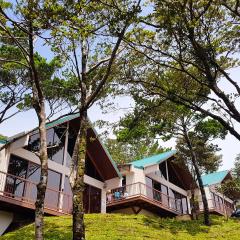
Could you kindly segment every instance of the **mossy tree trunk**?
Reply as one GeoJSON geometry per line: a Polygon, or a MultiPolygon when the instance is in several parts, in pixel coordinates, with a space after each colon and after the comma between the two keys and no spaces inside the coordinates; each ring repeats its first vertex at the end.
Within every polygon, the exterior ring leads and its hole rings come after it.
{"type": "Polygon", "coordinates": [[[192,162],[196,175],[200,190],[203,203],[204,213],[204,224],[208,226],[210,225],[209,217],[209,213],[208,202],[206,196],[205,190],[203,184],[201,176],[200,171],[197,160],[197,157],[194,150],[187,132],[186,128],[184,128],[184,137],[186,141],[188,147],[190,151],[192,162]]]}
{"type": "Polygon", "coordinates": [[[73,212],[72,210],[73,218],[73,240],[85,240],[85,234],[84,213],[83,196],[85,187],[84,180],[85,167],[85,163],[87,144],[87,134],[88,124],[87,115],[87,111],[83,111],[85,112],[81,113],[80,120],[80,127],[78,135],[76,140],[77,144],[75,144],[76,150],[73,156],[73,159],[75,163],[76,169],[74,181],[72,186],[73,194],[73,212]]]}

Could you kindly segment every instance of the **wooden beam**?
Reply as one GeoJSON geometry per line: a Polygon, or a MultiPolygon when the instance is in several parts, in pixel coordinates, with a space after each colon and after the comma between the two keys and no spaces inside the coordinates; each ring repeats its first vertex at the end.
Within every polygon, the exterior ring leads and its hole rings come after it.
{"type": "Polygon", "coordinates": [[[132,206],[131,209],[133,210],[134,214],[138,215],[137,214],[143,209],[141,207],[137,207],[138,209],[136,211],[135,206],[132,206]]]}

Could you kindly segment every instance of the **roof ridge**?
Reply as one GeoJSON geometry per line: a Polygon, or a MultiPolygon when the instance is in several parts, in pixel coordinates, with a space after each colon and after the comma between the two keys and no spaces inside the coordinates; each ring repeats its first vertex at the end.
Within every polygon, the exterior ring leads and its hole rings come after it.
{"type": "Polygon", "coordinates": [[[206,176],[212,174],[224,172],[228,172],[232,170],[226,170],[228,169],[224,170],[216,171],[214,172],[201,175],[201,177],[206,176]]]}
{"type": "Polygon", "coordinates": [[[140,159],[134,160],[128,163],[131,163],[143,160],[149,158],[157,156],[163,154],[173,152],[177,152],[177,150],[171,150],[164,152],[152,155],[145,157],[140,159]]]}

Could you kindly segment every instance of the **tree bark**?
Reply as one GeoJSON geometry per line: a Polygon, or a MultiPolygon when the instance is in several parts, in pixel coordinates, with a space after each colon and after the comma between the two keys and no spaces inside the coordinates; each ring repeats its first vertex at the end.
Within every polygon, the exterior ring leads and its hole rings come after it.
{"type": "Polygon", "coordinates": [[[197,220],[198,218],[196,205],[195,198],[194,188],[192,186],[191,189],[191,202],[192,208],[191,212],[192,220],[197,220]]]}
{"type": "Polygon", "coordinates": [[[188,147],[190,151],[192,161],[195,171],[199,185],[200,190],[202,198],[204,210],[204,224],[208,226],[210,225],[209,217],[209,213],[208,202],[207,200],[205,191],[201,176],[199,168],[197,161],[197,158],[194,150],[193,149],[192,145],[187,132],[185,128],[184,131],[184,136],[188,147]]]}
{"type": "Polygon", "coordinates": [[[77,155],[73,154],[73,160],[76,159],[75,166],[76,171],[74,180],[72,188],[73,192],[73,213],[72,211],[73,217],[73,240],[85,240],[85,234],[84,213],[83,196],[85,187],[84,180],[85,167],[85,163],[87,144],[87,133],[88,125],[87,114],[87,110],[85,110],[81,113],[80,118],[80,127],[76,142],[74,152],[78,154],[77,155]]]}
{"type": "Polygon", "coordinates": [[[42,240],[44,239],[43,235],[43,231],[44,219],[43,221],[44,213],[44,203],[47,185],[48,177],[48,158],[47,151],[46,130],[46,120],[44,102],[41,104],[41,108],[40,112],[37,112],[38,117],[39,121],[40,146],[40,156],[41,170],[40,181],[37,186],[37,198],[35,204],[35,239],[38,240],[42,240]]]}
{"type": "Polygon", "coordinates": [[[48,176],[48,165],[47,142],[46,118],[45,107],[45,101],[43,93],[39,79],[34,59],[33,36],[34,36],[33,31],[32,21],[33,20],[29,19],[29,33],[28,37],[29,41],[29,56],[30,70],[29,70],[32,87],[33,97],[33,106],[36,112],[38,118],[39,124],[40,147],[39,152],[40,165],[41,167],[40,180],[37,186],[37,198],[35,204],[35,240],[44,240],[43,231],[44,219],[43,221],[44,213],[44,203],[46,190],[47,186],[48,176]]]}

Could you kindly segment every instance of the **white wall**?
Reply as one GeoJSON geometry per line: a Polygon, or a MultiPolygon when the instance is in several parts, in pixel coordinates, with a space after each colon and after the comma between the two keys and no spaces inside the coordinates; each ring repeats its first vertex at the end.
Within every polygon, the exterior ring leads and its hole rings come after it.
{"type": "MultiPolygon", "coordinates": [[[[0,211],[0,236],[2,235],[11,223],[13,220],[13,213],[4,211],[0,211]]],[[[24,239],[24,236],[23,237],[24,239]]]]}

